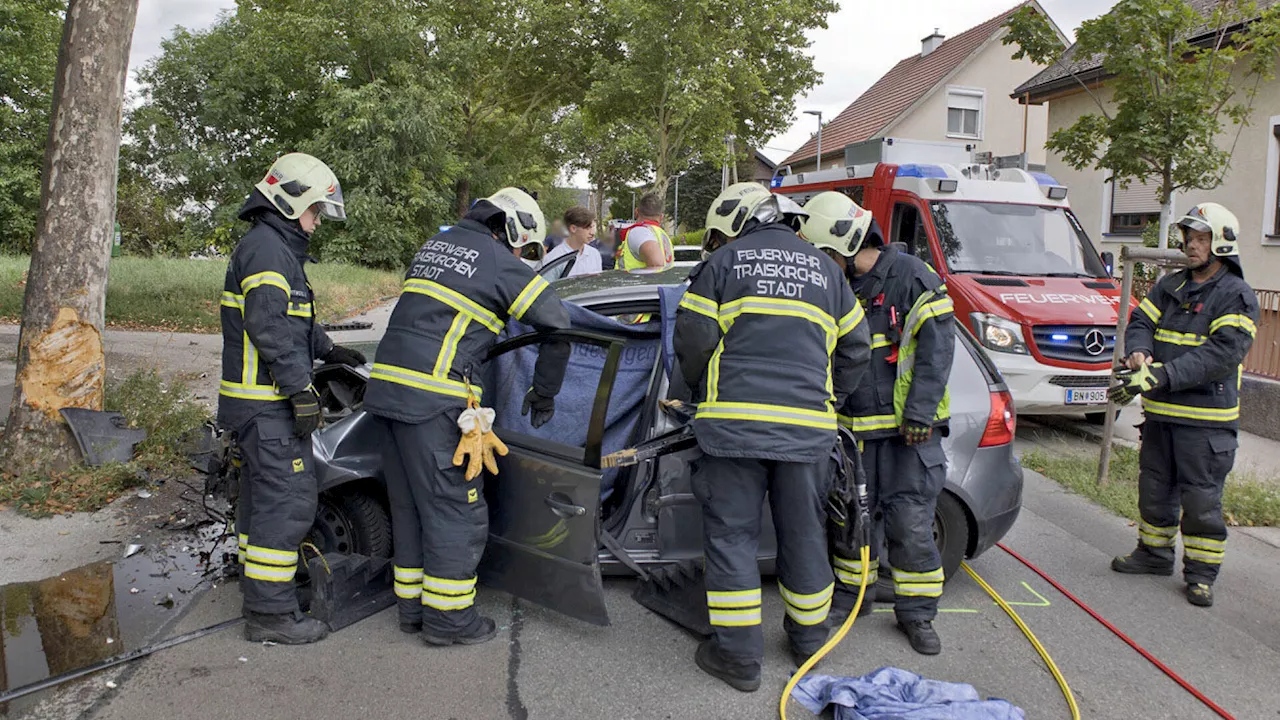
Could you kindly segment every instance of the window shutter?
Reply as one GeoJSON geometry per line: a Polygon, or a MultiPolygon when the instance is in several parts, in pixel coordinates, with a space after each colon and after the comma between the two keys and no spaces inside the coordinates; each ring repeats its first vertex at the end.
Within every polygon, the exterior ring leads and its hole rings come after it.
{"type": "Polygon", "coordinates": [[[1158,189],[1161,183],[1160,179],[1153,179],[1149,182],[1143,183],[1132,181],[1127,188],[1122,188],[1118,185],[1115,186],[1113,195],[1112,214],[1140,214],[1159,213],[1161,208],[1158,196],[1158,189]]]}
{"type": "Polygon", "coordinates": [[[951,92],[948,98],[948,108],[981,111],[983,99],[980,95],[966,94],[951,92]]]}

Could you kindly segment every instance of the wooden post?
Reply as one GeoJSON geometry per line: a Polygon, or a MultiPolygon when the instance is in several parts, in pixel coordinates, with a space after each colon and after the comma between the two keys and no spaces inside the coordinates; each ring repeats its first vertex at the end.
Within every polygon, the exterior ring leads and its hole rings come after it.
{"type": "MultiPolygon", "coordinates": [[[[1141,262],[1154,264],[1164,267],[1184,267],[1188,259],[1180,251],[1164,250],[1125,246],[1121,248],[1120,259],[1122,270],[1121,295],[1118,310],[1117,333],[1113,353],[1113,368],[1119,367],[1127,356],[1124,346],[1124,337],[1128,326],[1133,285],[1133,275],[1136,263],[1141,262]]],[[[1108,399],[1105,416],[1097,479],[1097,485],[1105,485],[1109,480],[1109,471],[1117,408],[1114,402],[1108,399]]]]}

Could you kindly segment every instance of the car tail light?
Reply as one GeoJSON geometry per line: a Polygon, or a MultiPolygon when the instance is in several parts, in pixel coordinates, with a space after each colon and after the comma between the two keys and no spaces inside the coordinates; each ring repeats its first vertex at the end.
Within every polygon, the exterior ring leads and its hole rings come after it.
{"type": "Polygon", "coordinates": [[[1012,395],[1007,391],[992,391],[990,395],[991,401],[991,410],[979,447],[990,447],[1008,444],[1013,441],[1016,427],[1016,415],[1012,395]]]}

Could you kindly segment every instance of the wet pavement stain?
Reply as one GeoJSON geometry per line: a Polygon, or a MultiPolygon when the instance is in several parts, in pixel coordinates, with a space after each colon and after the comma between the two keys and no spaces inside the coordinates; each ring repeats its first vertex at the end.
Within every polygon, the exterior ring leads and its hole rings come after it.
{"type": "MultiPolygon", "coordinates": [[[[225,539],[219,542],[223,528],[220,524],[185,533],[160,530],[132,541],[143,548],[128,557],[104,561],[82,566],[43,580],[0,586],[0,693],[109,659],[148,644],[192,602],[207,589],[222,582],[225,539]]],[[[14,717],[38,703],[47,691],[0,704],[0,717],[14,717]]]]}

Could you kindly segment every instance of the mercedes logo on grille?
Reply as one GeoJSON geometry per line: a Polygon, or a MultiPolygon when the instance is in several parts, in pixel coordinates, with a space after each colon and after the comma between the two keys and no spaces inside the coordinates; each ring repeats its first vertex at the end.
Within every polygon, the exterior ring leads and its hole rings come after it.
{"type": "Polygon", "coordinates": [[[1106,348],[1106,339],[1103,333],[1096,328],[1087,332],[1082,339],[1082,344],[1085,351],[1092,356],[1097,356],[1102,354],[1106,348]]]}

